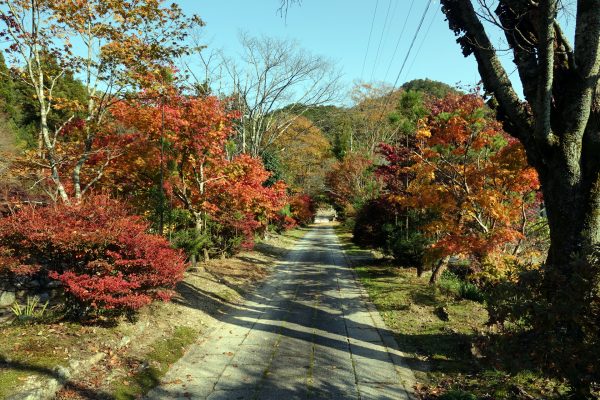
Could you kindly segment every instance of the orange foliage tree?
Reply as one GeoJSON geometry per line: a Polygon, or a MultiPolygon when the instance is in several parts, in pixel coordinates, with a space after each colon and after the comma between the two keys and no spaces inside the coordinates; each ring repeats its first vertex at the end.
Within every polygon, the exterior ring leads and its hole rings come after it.
{"type": "MultiPolygon", "coordinates": [[[[148,177],[156,177],[161,163],[160,141],[163,145],[164,191],[175,201],[174,205],[186,210],[191,217],[196,235],[215,238],[223,235],[239,237],[242,242],[225,246],[229,252],[240,246],[251,246],[255,232],[264,232],[270,221],[278,218],[278,211],[284,206],[286,199],[285,185],[280,181],[269,187],[263,185],[270,175],[260,160],[246,155],[231,156],[227,150],[227,144],[233,132],[232,127],[237,114],[228,110],[227,104],[212,96],[197,97],[182,94],[176,87],[170,86],[157,93],[155,89],[147,89],[140,97],[128,102],[124,101],[112,111],[113,116],[123,131],[135,134],[140,140],[137,145],[141,147],[144,158],[134,157],[144,177],[133,178],[133,186],[148,177]]],[[[211,246],[204,240],[204,250],[211,246]]]]}
{"type": "Polygon", "coordinates": [[[432,283],[438,279],[451,255],[464,255],[480,262],[494,252],[507,249],[507,245],[511,244],[513,252],[518,251],[519,241],[523,239],[528,216],[535,212],[539,203],[536,195],[539,185],[536,171],[527,165],[525,154],[520,144],[505,133],[486,107],[481,97],[474,94],[460,95],[452,94],[431,104],[431,111],[429,116],[420,121],[419,128],[408,146],[382,146],[382,152],[387,162],[378,170],[390,188],[397,188],[389,194],[390,200],[403,206],[433,215],[421,228],[434,241],[428,250],[430,258],[438,260],[432,276],[432,283]]]}
{"type": "Polygon", "coordinates": [[[177,5],[166,6],[162,0],[4,0],[0,9],[0,36],[8,42],[6,50],[9,59],[15,66],[14,76],[19,77],[32,89],[36,102],[36,112],[39,116],[38,149],[28,153],[26,165],[50,197],[68,203],[73,199],[77,201],[102,178],[108,165],[123,153],[121,145],[101,138],[109,111],[122,97],[123,93],[134,91],[149,84],[145,79],[153,70],[190,51],[185,39],[192,27],[203,24],[197,16],[187,17],[177,5]],[[82,76],[86,94],[84,101],[71,98],[61,98],[57,92],[57,83],[66,75],[82,76]],[[49,123],[49,117],[55,110],[61,110],[65,117],[53,130],[49,123]]]}
{"type": "Polygon", "coordinates": [[[373,162],[368,158],[357,153],[349,153],[343,160],[336,162],[326,176],[326,190],[330,200],[342,218],[353,215],[355,212],[364,202],[377,196],[380,186],[380,182],[372,173],[373,162]]]}
{"type": "Polygon", "coordinates": [[[322,192],[324,184],[325,174],[332,161],[331,145],[320,129],[313,124],[310,120],[302,116],[298,116],[283,133],[278,136],[274,143],[278,157],[282,165],[285,180],[289,185],[312,195],[322,192]]]}

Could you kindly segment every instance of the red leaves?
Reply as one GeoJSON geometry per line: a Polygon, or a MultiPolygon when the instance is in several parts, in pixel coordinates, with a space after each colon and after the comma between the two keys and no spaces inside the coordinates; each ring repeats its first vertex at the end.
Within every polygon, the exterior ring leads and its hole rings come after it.
{"type": "Polygon", "coordinates": [[[14,215],[0,220],[0,255],[4,255],[7,260],[20,263],[15,273],[42,273],[63,283],[66,292],[80,304],[94,308],[122,311],[128,309],[134,310],[155,300],[163,300],[168,297],[168,293],[182,277],[185,268],[184,257],[179,251],[173,250],[164,238],[146,233],[147,225],[138,217],[128,215],[121,203],[98,195],[78,205],[57,204],[42,208],[26,207],[14,215]]]}
{"type": "MultiPolygon", "coordinates": [[[[187,210],[194,218],[203,219],[196,225],[207,226],[208,221],[219,224],[217,241],[233,239],[237,247],[252,247],[255,233],[264,231],[270,222],[277,218],[287,199],[285,183],[279,182],[268,188],[264,184],[271,175],[265,169],[261,160],[245,154],[234,157],[225,150],[233,132],[233,123],[238,113],[229,111],[226,103],[212,96],[194,97],[181,94],[177,87],[164,88],[166,94],[147,89],[137,100],[122,104],[114,109],[113,114],[125,130],[135,133],[141,139],[142,146],[148,156],[133,162],[143,168],[133,168],[137,172],[145,168],[155,172],[146,176],[157,176],[160,165],[159,149],[162,136],[165,144],[164,165],[167,169],[163,188],[176,205],[187,210]],[[237,244],[241,236],[241,243],[237,244]]],[[[121,168],[131,172],[132,168],[121,168]]]]}
{"type": "Polygon", "coordinates": [[[534,194],[539,187],[537,175],[527,164],[524,152],[520,144],[509,139],[484,105],[482,97],[472,95],[451,95],[432,104],[430,115],[420,122],[419,132],[409,140],[408,146],[380,146],[380,152],[387,160],[377,171],[393,196],[387,196],[403,207],[414,209],[434,216],[422,229],[435,241],[431,249],[441,256],[453,254],[471,255],[480,258],[501,247],[522,238],[525,211],[538,206],[534,194]]]}
{"type": "Polygon", "coordinates": [[[314,217],[316,212],[316,204],[313,199],[313,198],[308,195],[304,194],[299,194],[292,197],[289,202],[293,218],[298,224],[303,225],[307,225],[313,222],[314,217]]]}
{"type": "Polygon", "coordinates": [[[265,170],[261,161],[246,155],[241,155],[224,165],[223,172],[225,178],[215,182],[207,188],[205,195],[206,207],[213,206],[210,212],[211,217],[222,225],[233,228],[244,236],[243,247],[247,248],[252,247],[255,232],[265,231],[270,221],[274,221],[279,217],[279,212],[284,206],[287,199],[285,183],[279,182],[269,188],[263,185],[271,174],[265,170]]]}

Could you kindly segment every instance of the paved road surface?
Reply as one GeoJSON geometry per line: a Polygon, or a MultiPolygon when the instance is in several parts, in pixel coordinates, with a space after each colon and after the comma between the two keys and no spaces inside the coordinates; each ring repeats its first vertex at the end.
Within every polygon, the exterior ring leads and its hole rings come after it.
{"type": "Polygon", "coordinates": [[[244,306],[224,316],[215,330],[195,346],[168,372],[161,385],[149,394],[148,399],[246,399],[275,400],[311,399],[412,399],[410,388],[414,382],[412,371],[405,366],[392,336],[386,329],[379,315],[365,299],[365,293],[355,280],[332,228],[328,226],[316,226],[297,244],[267,283],[255,292],[244,306]]]}

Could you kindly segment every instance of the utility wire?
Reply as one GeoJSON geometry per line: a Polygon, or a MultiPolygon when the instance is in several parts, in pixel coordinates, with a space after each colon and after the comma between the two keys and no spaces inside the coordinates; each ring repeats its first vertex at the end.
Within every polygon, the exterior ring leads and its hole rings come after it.
{"type": "Polygon", "coordinates": [[[419,33],[422,27],[424,21],[426,17],[428,11],[433,1],[434,0],[428,0],[427,5],[422,15],[406,55],[403,62],[400,70],[393,85],[386,98],[380,114],[378,119],[376,125],[380,125],[378,131],[380,130],[381,126],[380,124],[384,114],[385,110],[388,105],[392,95],[398,83],[400,76],[403,71],[419,33]]]}
{"type": "Polygon", "coordinates": [[[400,70],[393,85],[392,90],[393,91],[397,84],[403,71],[412,49],[414,45],[419,33],[421,29],[427,13],[433,1],[434,0],[429,0],[418,25],[415,34],[412,39],[410,46],[405,57],[400,70]]]}
{"type": "Polygon", "coordinates": [[[439,12],[439,9],[436,9],[435,14],[434,12],[433,17],[428,26],[426,31],[418,47],[414,57],[405,75],[405,79],[409,75],[422,48],[427,38],[431,28],[439,12]]]}
{"type": "Polygon", "coordinates": [[[379,0],[377,0],[373,14],[371,25],[368,42],[363,62],[361,74],[361,80],[362,80],[364,73],[367,58],[370,46],[371,39],[373,31],[374,23],[377,11],[379,0]]]}
{"type": "Polygon", "coordinates": [[[385,19],[380,38],[374,62],[373,63],[373,67],[371,72],[371,76],[370,80],[373,81],[375,70],[377,65],[380,52],[382,44],[388,21],[390,13],[391,6],[392,4],[392,0],[389,0],[388,6],[385,19]]]}
{"type": "Polygon", "coordinates": [[[412,0],[406,17],[403,24],[400,35],[399,36],[392,56],[384,77],[383,81],[386,81],[392,65],[397,53],[400,44],[412,10],[414,4],[414,0],[412,0]]]}
{"type": "MultiPolygon", "coordinates": [[[[382,44],[382,48],[383,50],[386,46],[387,40],[392,27],[392,22],[393,22],[396,15],[397,9],[402,0],[395,1],[394,6],[392,10],[387,28],[384,39],[382,44]]],[[[380,53],[382,57],[383,57],[383,53],[380,53]]],[[[377,58],[376,62],[379,59],[377,58]]],[[[385,81],[385,79],[382,80],[385,81]]]]}

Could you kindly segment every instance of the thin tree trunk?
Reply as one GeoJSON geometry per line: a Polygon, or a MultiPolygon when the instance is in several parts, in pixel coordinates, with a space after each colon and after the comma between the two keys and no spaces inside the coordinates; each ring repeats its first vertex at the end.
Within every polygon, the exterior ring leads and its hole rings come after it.
{"type": "Polygon", "coordinates": [[[43,98],[40,101],[40,108],[41,114],[40,118],[41,124],[41,132],[44,144],[46,148],[47,158],[50,165],[51,176],[61,200],[66,203],[70,202],[69,197],[61,181],[58,162],[54,153],[54,146],[50,138],[48,125],[47,124],[47,114],[43,98]]]}
{"type": "Polygon", "coordinates": [[[430,280],[430,284],[434,285],[438,282],[442,275],[445,270],[447,269],[449,260],[449,256],[446,256],[438,262],[436,266],[434,267],[430,280]]]}

